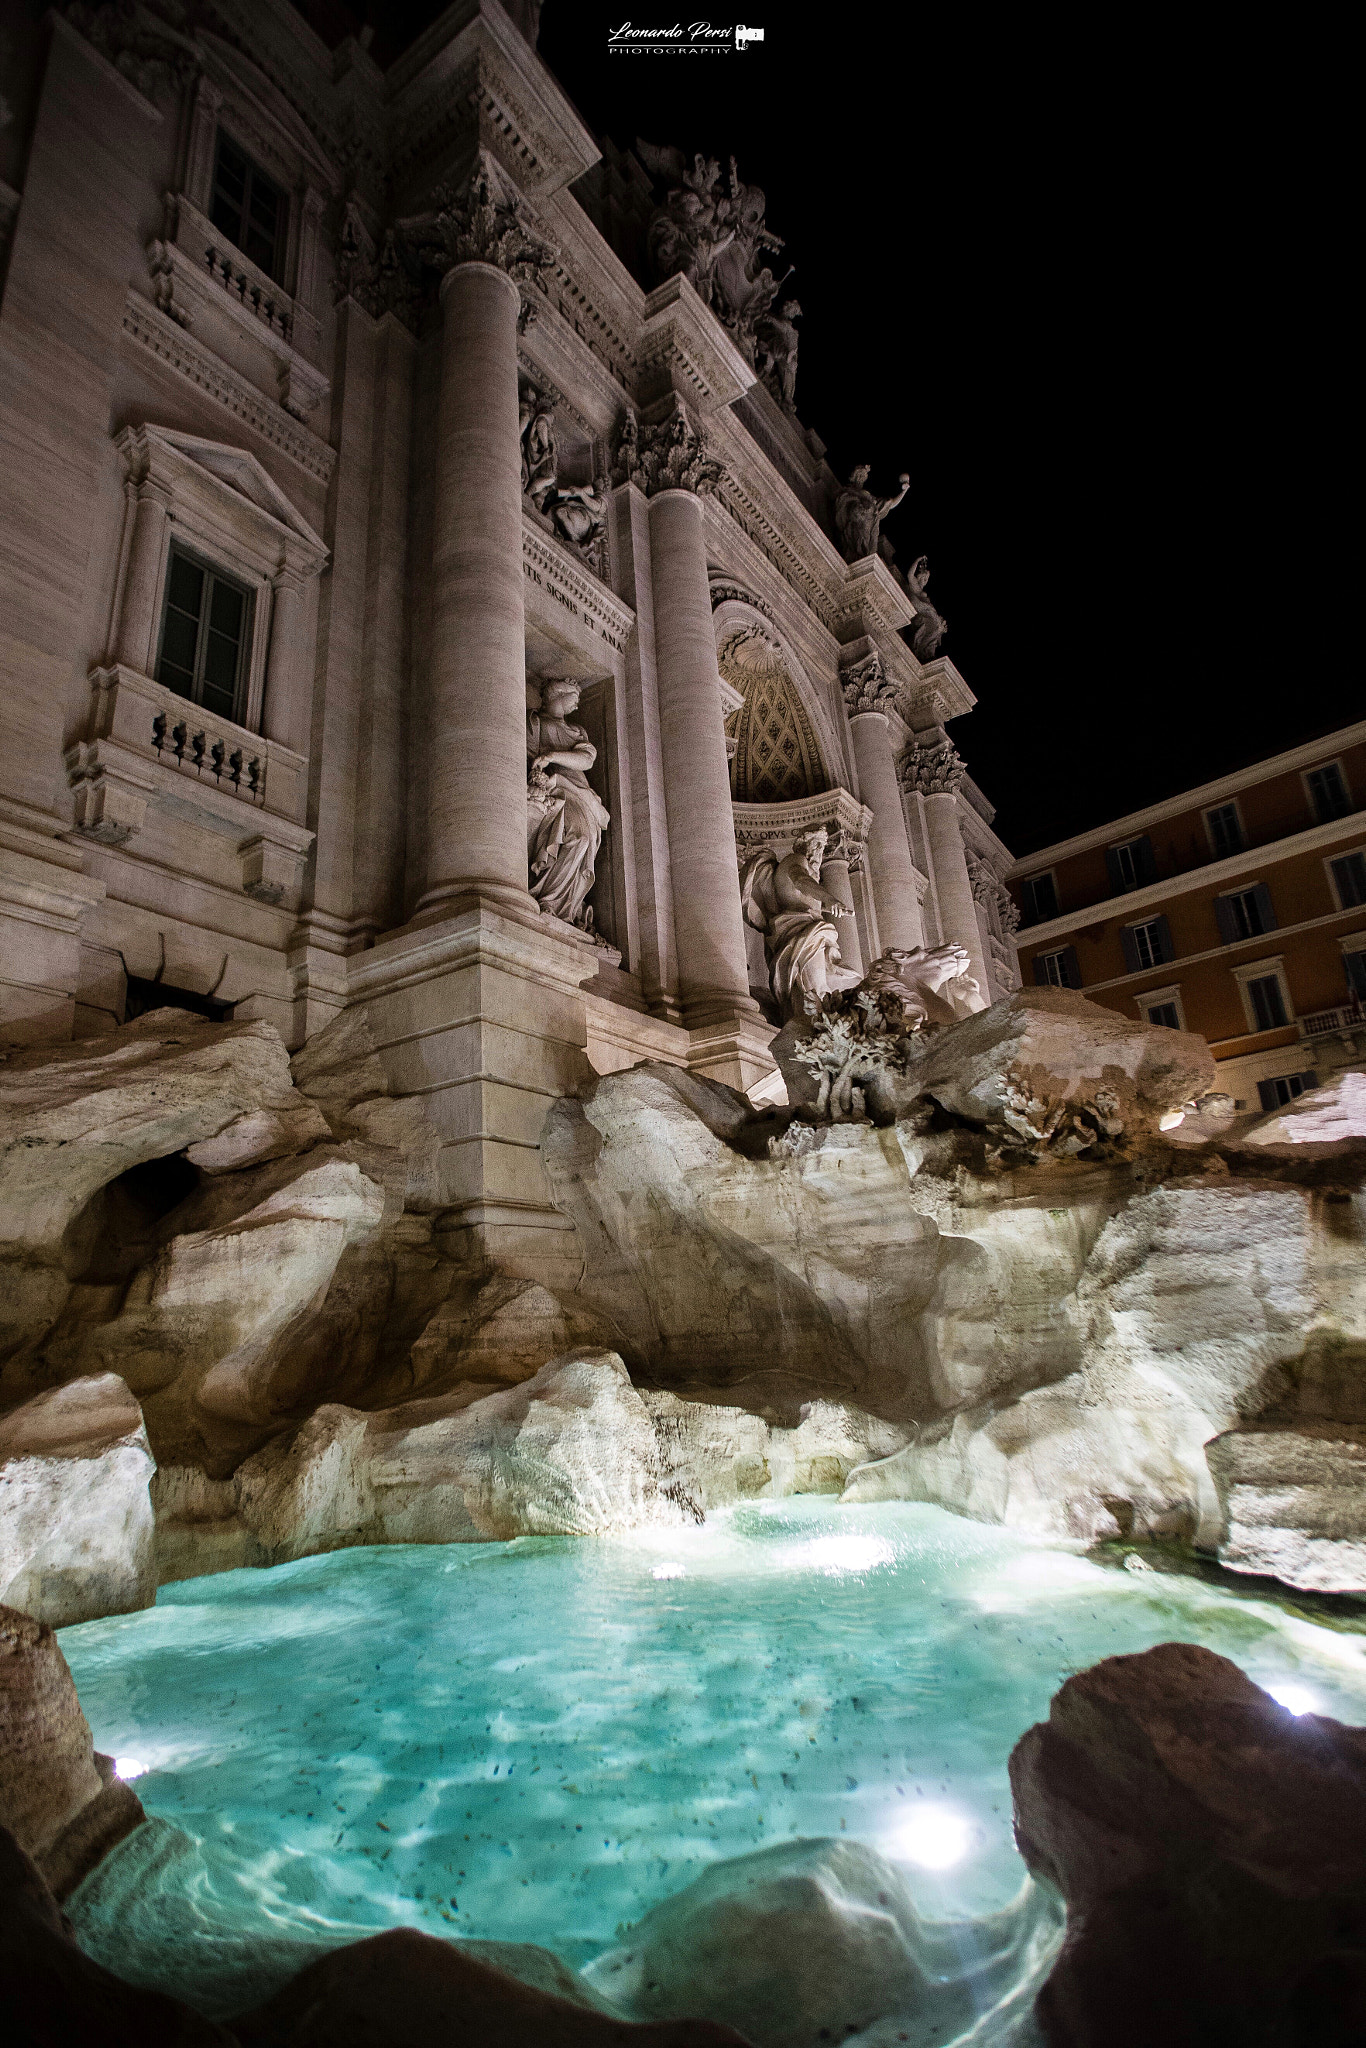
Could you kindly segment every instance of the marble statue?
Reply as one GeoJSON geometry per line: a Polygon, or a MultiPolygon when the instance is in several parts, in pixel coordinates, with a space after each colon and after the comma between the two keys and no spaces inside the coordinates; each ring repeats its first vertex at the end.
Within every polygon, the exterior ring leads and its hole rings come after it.
{"type": "Polygon", "coordinates": [[[596,856],[611,817],[588,783],[587,773],[596,760],[596,749],[583,728],[568,721],[580,701],[581,685],[570,677],[552,677],[527,683],[528,827],[529,889],[543,910],[587,931],[592,918],[586,903],[594,884],[596,856]]]}
{"type": "Polygon", "coordinates": [[[853,986],[860,977],[841,965],[837,921],[854,913],[821,890],[821,872],[828,842],[828,832],[819,827],[800,836],[792,852],[781,859],[772,848],[764,848],[746,860],[741,877],[742,905],[746,921],[763,933],[772,990],[783,1018],[817,1015],[827,994],[853,986]]]}
{"type": "Polygon", "coordinates": [[[695,154],[691,170],[679,149],[658,147],[638,138],[635,150],[646,169],[666,186],[666,196],[652,217],[647,234],[647,249],[652,269],[660,281],[683,274],[720,319],[749,362],[755,363],[759,327],[768,319],[781,282],[761,261],[763,252],[779,252],[784,243],[765,226],[766,198],[762,188],[742,181],[733,156],[724,177],[718,160],[695,154]]]}
{"type": "Polygon", "coordinates": [[[556,530],[565,541],[586,557],[592,556],[604,533],[611,486],[606,474],[600,474],[592,485],[567,485],[557,488],[549,507],[550,515],[556,530]]]}
{"type": "Polygon", "coordinates": [[[871,966],[861,985],[875,1000],[888,1025],[903,1034],[952,1023],[985,1007],[985,998],[978,982],[970,973],[971,959],[965,948],[951,943],[934,948],[888,949],[871,966]]]}
{"type": "Polygon", "coordinates": [[[786,411],[795,412],[795,387],[798,359],[799,337],[795,323],[803,311],[795,297],[784,301],[775,314],[770,313],[759,321],[757,328],[757,364],[761,377],[786,411]]]}
{"type": "Polygon", "coordinates": [[[859,464],[851,471],[848,483],[838,494],[835,504],[835,521],[843,555],[851,562],[878,554],[881,521],[902,502],[909,488],[909,475],[903,472],[899,478],[899,490],[895,496],[881,499],[866,487],[871,468],[866,464],[859,464]]]}
{"type": "Polygon", "coordinates": [[[555,490],[557,479],[557,454],[552,401],[531,386],[522,396],[519,408],[519,420],[522,442],[522,488],[541,512],[547,510],[546,501],[555,490]]]}
{"type": "Polygon", "coordinates": [[[933,658],[947,633],[947,622],[925,594],[930,572],[927,557],[921,554],[905,577],[907,588],[916,608],[917,617],[911,639],[912,648],[918,659],[924,662],[933,658]]]}

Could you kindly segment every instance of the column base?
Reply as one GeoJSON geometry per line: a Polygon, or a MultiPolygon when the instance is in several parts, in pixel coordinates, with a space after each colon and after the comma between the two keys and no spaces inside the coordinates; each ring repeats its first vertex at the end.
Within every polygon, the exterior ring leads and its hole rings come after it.
{"type": "Polygon", "coordinates": [[[485,908],[510,917],[537,919],[541,915],[540,906],[528,891],[495,878],[476,878],[437,886],[427,891],[420,900],[406,930],[452,919],[485,908]]]}
{"type": "Polygon", "coordinates": [[[573,1226],[554,1209],[540,1164],[538,1144],[552,1103],[590,1081],[583,983],[597,972],[595,948],[556,920],[537,926],[484,905],[441,921],[414,922],[350,961],[351,1005],[363,1009],[394,1093],[421,1096],[439,1139],[432,1200],[450,1214],[447,1230],[466,1239],[470,1259],[500,1272],[554,1286],[575,1284],[582,1262],[573,1226]]]}
{"type": "Polygon", "coordinates": [[[733,1006],[728,1012],[711,1014],[696,1022],[691,1014],[684,1015],[689,1027],[688,1068],[746,1094],[777,1069],[768,1048],[777,1034],[774,1027],[751,1001],[746,1010],[733,1006]]]}

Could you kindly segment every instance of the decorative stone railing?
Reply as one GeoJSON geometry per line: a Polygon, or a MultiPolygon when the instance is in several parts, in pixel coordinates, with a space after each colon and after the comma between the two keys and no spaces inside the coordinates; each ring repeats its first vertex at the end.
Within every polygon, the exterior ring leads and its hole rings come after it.
{"type": "Polygon", "coordinates": [[[266,763],[254,752],[248,760],[243,745],[232,745],[237,729],[210,719],[201,724],[198,707],[191,707],[190,713],[172,726],[168,712],[158,712],[151,721],[152,745],[159,758],[169,760],[199,777],[210,776],[219,788],[226,786],[248,802],[265,804],[266,763]]]}
{"type": "Polygon", "coordinates": [[[1305,1039],[1366,1029],[1366,1006],[1359,999],[1348,1004],[1298,1017],[1297,1022],[1300,1035],[1305,1039]]]}
{"type": "Polygon", "coordinates": [[[288,747],[204,711],[143,674],[118,664],[91,673],[91,707],[86,737],[67,750],[66,767],[73,794],[76,832],[106,847],[125,846],[144,826],[150,809],[160,807],[231,841],[240,864],[242,890],[264,903],[292,908],[297,902],[303,866],[313,835],[302,822],[308,761],[288,747]]]}
{"type": "Polygon", "coordinates": [[[244,307],[287,342],[293,340],[293,304],[271,285],[262,282],[262,275],[230,249],[211,244],[205,248],[204,259],[209,276],[222,284],[244,307]]]}

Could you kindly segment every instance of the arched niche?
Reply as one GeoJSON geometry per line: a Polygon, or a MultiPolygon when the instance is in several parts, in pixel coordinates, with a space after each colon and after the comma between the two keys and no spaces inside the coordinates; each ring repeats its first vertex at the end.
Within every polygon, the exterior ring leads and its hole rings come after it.
{"type": "Polygon", "coordinates": [[[723,681],[739,699],[726,714],[733,800],[749,804],[788,803],[824,792],[839,778],[830,773],[825,747],[792,663],[772,623],[756,610],[731,599],[720,606],[715,614],[718,668],[723,681]]]}

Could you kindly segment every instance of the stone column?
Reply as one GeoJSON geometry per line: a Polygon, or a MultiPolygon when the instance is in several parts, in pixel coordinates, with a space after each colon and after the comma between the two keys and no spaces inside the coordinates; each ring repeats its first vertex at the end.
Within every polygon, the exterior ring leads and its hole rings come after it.
{"type": "Polygon", "coordinates": [[[830,848],[821,870],[821,884],[831,897],[849,910],[849,917],[838,921],[839,948],[843,965],[862,974],[865,966],[859,940],[856,910],[851,883],[851,861],[857,859],[859,850],[845,831],[839,829],[830,840],[830,848]]]}
{"type": "Polygon", "coordinates": [[[958,814],[958,793],[967,771],[954,746],[940,727],[917,734],[906,754],[902,772],[906,787],[923,798],[926,833],[939,911],[942,941],[957,943],[971,956],[972,972],[989,1004],[991,986],[958,814]]]}
{"type": "Polygon", "coordinates": [[[134,498],[133,521],[114,656],[116,662],[144,674],[150,674],[156,651],[156,598],[166,544],[166,533],[169,522],[170,495],[164,486],[146,477],[125,487],[134,498]]]}
{"type": "Polygon", "coordinates": [[[428,886],[419,906],[418,918],[427,922],[479,904],[534,916],[538,910],[527,888],[525,633],[521,532],[522,514],[517,374],[518,286],[508,274],[484,261],[463,261],[446,273],[441,284],[442,332],[434,516],[430,717],[428,886]]]}
{"type": "Polygon", "coordinates": [[[273,601],[262,725],[263,735],[305,755],[309,750],[309,728],[310,696],[302,672],[308,653],[305,576],[286,566],[273,579],[273,601]]]}
{"type": "Polygon", "coordinates": [[[740,900],[730,785],[703,535],[701,502],[694,490],[669,488],[654,496],[649,510],[660,732],[679,977],[684,1021],[690,1028],[739,1014],[755,1016],[758,1009],[748,992],[747,956],[740,900]]]}
{"type": "Polygon", "coordinates": [[[851,724],[861,799],[873,813],[867,852],[873,902],[881,948],[913,950],[925,943],[915,876],[885,708],[894,692],[884,677],[879,658],[873,653],[847,672],[842,681],[851,724]]]}

